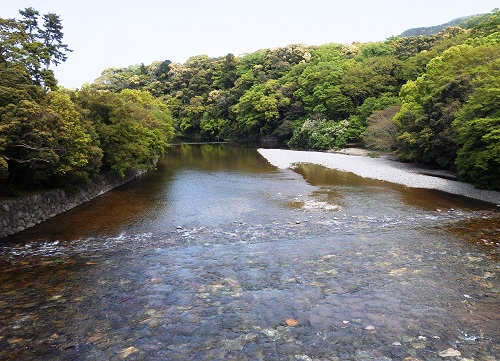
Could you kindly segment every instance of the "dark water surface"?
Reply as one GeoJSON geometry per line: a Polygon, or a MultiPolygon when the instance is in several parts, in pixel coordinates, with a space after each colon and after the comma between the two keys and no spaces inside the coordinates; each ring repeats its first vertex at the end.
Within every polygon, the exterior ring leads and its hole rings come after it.
{"type": "Polygon", "coordinates": [[[0,244],[0,360],[414,360],[496,360],[500,359],[499,278],[500,215],[493,206],[435,191],[419,190],[367,179],[313,165],[301,165],[293,170],[276,170],[252,148],[216,144],[172,146],[156,170],[89,203],[9,239],[0,244]]]}

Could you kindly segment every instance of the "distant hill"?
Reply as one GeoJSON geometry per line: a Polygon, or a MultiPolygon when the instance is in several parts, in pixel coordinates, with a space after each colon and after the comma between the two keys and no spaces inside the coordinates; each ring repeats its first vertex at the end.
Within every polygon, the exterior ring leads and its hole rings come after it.
{"type": "Polygon", "coordinates": [[[479,15],[472,15],[458,18],[450,21],[444,24],[429,27],[425,27],[413,28],[405,31],[398,36],[400,37],[418,36],[423,35],[431,35],[436,34],[450,26],[459,26],[466,21],[479,15]]]}

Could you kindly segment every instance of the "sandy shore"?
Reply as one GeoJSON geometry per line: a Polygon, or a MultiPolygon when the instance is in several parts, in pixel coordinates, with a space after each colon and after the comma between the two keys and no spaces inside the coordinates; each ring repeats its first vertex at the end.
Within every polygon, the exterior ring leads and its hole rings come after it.
{"type": "Polygon", "coordinates": [[[288,168],[297,163],[307,163],[318,164],[330,168],[353,173],[366,178],[369,178],[401,184],[408,187],[417,188],[425,188],[438,190],[496,204],[500,206],[500,192],[476,189],[470,184],[454,180],[445,179],[440,177],[423,174],[427,172],[425,168],[420,168],[412,164],[403,163],[384,158],[373,158],[365,156],[349,155],[345,154],[302,151],[283,150],[279,149],[258,149],[259,153],[273,165],[279,168],[284,169],[288,168]]]}

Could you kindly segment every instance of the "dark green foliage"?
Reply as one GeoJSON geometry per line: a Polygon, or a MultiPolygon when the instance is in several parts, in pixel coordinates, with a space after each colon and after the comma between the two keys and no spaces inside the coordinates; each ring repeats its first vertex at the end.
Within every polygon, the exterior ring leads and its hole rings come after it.
{"type": "Polygon", "coordinates": [[[237,69],[239,61],[233,54],[228,54],[219,66],[216,72],[212,86],[218,89],[230,89],[234,86],[236,81],[238,77],[237,73],[237,69]]]}
{"type": "Polygon", "coordinates": [[[4,63],[0,63],[0,107],[4,107],[10,104],[15,104],[22,100],[30,100],[35,101],[43,99],[44,91],[38,86],[34,85],[25,67],[19,64],[13,65],[4,63]]]}
{"type": "MultiPolygon", "coordinates": [[[[39,27],[39,13],[31,7],[19,13],[24,17],[18,21],[11,19],[0,19],[0,190],[5,194],[38,188],[71,185],[86,181],[102,171],[112,171],[122,175],[129,171],[150,167],[163,152],[173,134],[172,118],[166,104],[145,91],[133,90],[124,90],[119,93],[87,87],[78,92],[57,91],[57,84],[52,72],[48,67],[52,64],[56,65],[66,60],[67,46],[62,43],[62,27],[57,14],[43,15],[43,27],[39,27]]],[[[102,80],[101,87],[111,87],[115,90],[144,87],[152,76],[164,80],[169,69],[169,63],[163,62],[155,74],[149,74],[147,67],[142,64],[122,70],[109,71],[102,80]],[[125,73],[134,75],[124,77],[125,73]]]]}
{"type": "Polygon", "coordinates": [[[96,145],[96,141],[92,136],[92,128],[83,122],[75,106],[67,94],[59,92],[51,92],[39,103],[29,100],[21,100],[16,105],[10,104],[3,108],[1,112],[2,126],[0,132],[0,149],[7,166],[9,179],[7,183],[11,185],[22,182],[26,185],[35,184],[46,186],[63,183],[65,181],[85,180],[98,172],[102,155],[101,151],[96,145]]]}
{"type": "Polygon", "coordinates": [[[466,77],[459,76],[451,80],[441,88],[431,97],[426,98],[421,102],[422,112],[417,118],[412,119],[409,114],[400,117],[402,127],[406,130],[400,138],[400,148],[397,153],[401,159],[410,160],[437,165],[447,168],[453,165],[456,154],[458,148],[455,142],[456,134],[451,125],[457,112],[468,97],[471,91],[470,80],[466,77]],[[411,137],[410,140],[406,137],[411,137]]]}
{"type": "Polygon", "coordinates": [[[349,125],[348,140],[358,140],[367,128],[369,123],[368,120],[371,115],[375,112],[383,110],[387,108],[395,105],[399,103],[399,98],[389,94],[387,94],[380,97],[371,97],[366,99],[363,104],[358,107],[355,114],[349,117],[349,125]]]}
{"type": "Polygon", "coordinates": [[[39,12],[32,8],[28,8],[20,11],[22,19],[18,21],[14,19],[0,19],[0,63],[9,64],[9,66],[18,65],[22,65],[25,69],[32,79],[35,85],[42,85],[50,89],[55,89],[56,83],[53,72],[47,68],[52,64],[56,65],[65,61],[67,57],[66,53],[71,51],[68,46],[62,43],[63,36],[61,23],[58,15],[51,13],[42,16],[43,26],[39,26],[39,12]]]}
{"type": "Polygon", "coordinates": [[[470,182],[478,187],[500,191],[500,117],[494,118],[475,118],[466,122],[459,128],[461,132],[459,139],[460,147],[456,161],[459,173],[463,180],[470,182]]]}
{"type": "MultiPolygon", "coordinates": [[[[500,79],[496,70],[500,52],[500,43],[495,43],[492,38],[486,43],[474,41],[473,45],[465,44],[454,46],[432,60],[427,66],[426,73],[413,82],[409,82],[402,88],[401,95],[403,103],[401,112],[396,116],[400,129],[398,155],[402,160],[414,160],[444,167],[454,167],[455,159],[462,176],[470,181],[479,177],[479,168],[484,172],[495,172],[495,151],[497,138],[493,136],[488,138],[488,142],[477,142],[478,133],[473,129],[482,128],[473,119],[483,119],[478,104],[470,110],[462,121],[456,121],[457,115],[469,109],[471,96],[476,100],[479,81],[488,74],[490,81],[486,83],[484,93],[489,95],[497,87],[500,79]],[[484,153],[480,161],[478,154],[485,151],[489,160],[485,161],[484,153]],[[474,162],[478,166],[471,172],[471,167],[474,162]],[[460,156],[457,160],[457,151],[460,156]]],[[[480,108],[489,109],[497,109],[497,99],[485,96],[480,108]]],[[[490,126],[495,126],[495,121],[486,123],[490,126]]]]}

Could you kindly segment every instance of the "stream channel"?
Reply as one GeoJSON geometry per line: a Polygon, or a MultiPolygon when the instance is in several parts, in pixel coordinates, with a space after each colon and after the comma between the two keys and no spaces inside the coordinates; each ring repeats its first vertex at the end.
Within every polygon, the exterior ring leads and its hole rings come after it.
{"type": "Polygon", "coordinates": [[[500,214],[494,205],[435,191],[409,188],[385,182],[372,180],[310,164],[297,165],[294,169],[280,170],[270,165],[253,147],[222,144],[172,145],[155,170],[90,202],[0,243],[0,360],[444,360],[500,360],[500,285],[499,278],[500,214]]]}

